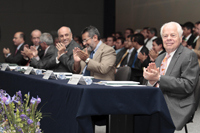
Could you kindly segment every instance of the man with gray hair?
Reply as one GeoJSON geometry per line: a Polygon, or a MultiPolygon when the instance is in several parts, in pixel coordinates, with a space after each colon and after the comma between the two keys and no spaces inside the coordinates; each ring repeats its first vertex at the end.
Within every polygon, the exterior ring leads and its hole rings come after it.
{"type": "Polygon", "coordinates": [[[86,47],[85,51],[80,50],[79,48],[75,48],[73,51],[74,55],[74,71],[77,73],[83,73],[84,76],[93,76],[97,79],[108,80],[114,80],[115,68],[116,55],[115,50],[111,47],[103,43],[102,42],[100,39],[100,34],[97,28],[92,26],[88,26],[90,27],[86,27],[82,32],[82,35],[83,45],[87,46],[86,47]]]}
{"type": "Polygon", "coordinates": [[[40,37],[40,41],[39,43],[42,49],[43,51],[44,49],[44,54],[42,58],[41,59],[38,55],[38,52],[36,48],[37,47],[31,46],[30,49],[26,48],[24,48],[24,53],[28,58],[29,56],[30,62],[30,66],[32,66],[36,68],[43,69],[54,69],[52,68],[48,65],[48,63],[49,59],[55,56],[56,52],[57,52],[56,48],[55,48],[53,43],[53,39],[51,35],[52,34],[47,33],[43,33],[40,37]]]}
{"type": "Polygon", "coordinates": [[[170,112],[172,119],[177,130],[181,130],[184,126],[191,118],[191,116],[195,109],[195,105],[194,90],[197,84],[199,77],[199,68],[197,56],[193,51],[181,45],[182,39],[182,35],[183,31],[181,27],[178,23],[174,22],[170,22],[163,25],[160,32],[166,52],[157,57],[155,63],[149,63],[149,66],[146,68],[144,68],[143,76],[148,81],[147,85],[159,87],[162,91],[170,112]]]}

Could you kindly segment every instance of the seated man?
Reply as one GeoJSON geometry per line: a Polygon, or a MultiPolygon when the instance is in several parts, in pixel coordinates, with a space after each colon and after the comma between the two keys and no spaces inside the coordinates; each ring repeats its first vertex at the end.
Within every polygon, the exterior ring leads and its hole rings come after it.
{"type": "Polygon", "coordinates": [[[3,53],[5,57],[5,61],[8,63],[17,63],[15,64],[23,66],[26,65],[28,61],[23,58],[23,55],[21,55],[21,51],[23,50],[25,43],[25,36],[23,32],[16,32],[14,35],[13,41],[15,46],[17,46],[16,51],[15,49],[15,53],[11,54],[10,51],[10,49],[9,48],[5,48],[3,49],[3,53]]]}
{"type": "Polygon", "coordinates": [[[149,56],[151,61],[154,62],[158,56],[165,52],[165,50],[163,46],[162,38],[159,37],[153,40],[153,46],[151,50],[149,52],[149,56]]]}
{"type": "Polygon", "coordinates": [[[128,66],[132,68],[132,71],[131,80],[135,81],[139,81],[141,84],[143,80],[143,67],[147,67],[150,62],[150,59],[148,55],[149,54],[149,50],[144,46],[144,36],[142,34],[138,33],[138,34],[133,35],[132,41],[134,49],[131,55],[130,59],[128,63],[128,66]]]}
{"type": "Polygon", "coordinates": [[[82,31],[82,35],[83,45],[86,45],[87,47],[85,50],[85,52],[79,49],[80,48],[76,48],[73,50],[74,62],[74,72],[79,73],[83,73],[84,76],[93,76],[97,79],[108,80],[114,80],[115,69],[115,65],[116,55],[115,50],[111,47],[105,44],[100,41],[100,36],[99,32],[96,27],[90,26],[88,27],[87,27],[82,31]]]}
{"type": "Polygon", "coordinates": [[[58,50],[57,54],[48,61],[48,66],[54,69],[53,70],[53,71],[58,72],[73,72],[72,67],[74,63],[73,54],[73,49],[76,47],[81,48],[81,46],[76,42],[72,39],[72,35],[73,36],[70,28],[65,26],[62,26],[58,31],[58,38],[60,43],[58,43],[57,42],[56,47],[58,50]]]}
{"type": "Polygon", "coordinates": [[[182,39],[182,35],[183,31],[181,27],[178,23],[174,22],[170,22],[163,25],[160,32],[166,52],[161,55],[156,59],[155,63],[150,63],[148,67],[144,69],[143,77],[148,81],[148,85],[159,87],[162,91],[168,107],[170,113],[173,121],[177,130],[181,130],[191,117],[191,111],[194,110],[194,105],[195,101],[194,94],[194,90],[198,81],[199,77],[199,68],[197,56],[193,51],[181,45],[182,39]]]}
{"type": "Polygon", "coordinates": [[[42,34],[40,30],[36,29],[32,31],[31,34],[31,42],[32,42],[31,46],[37,47],[36,48],[38,52],[38,56],[41,58],[42,58],[44,54],[44,49],[43,51],[40,45],[39,46],[40,38],[41,34],[42,34]]]}
{"type": "Polygon", "coordinates": [[[30,62],[30,66],[32,66],[36,68],[43,69],[49,69],[47,70],[54,69],[50,67],[47,62],[49,61],[49,59],[55,56],[56,53],[57,55],[57,50],[54,45],[53,43],[53,39],[51,35],[52,34],[47,33],[43,33],[40,37],[40,45],[42,49],[43,51],[44,49],[44,54],[42,58],[40,59],[39,55],[38,57],[38,52],[36,48],[37,47],[31,46],[31,48],[30,49],[26,48],[24,49],[23,54],[27,56],[28,58],[29,56],[30,62]]]}

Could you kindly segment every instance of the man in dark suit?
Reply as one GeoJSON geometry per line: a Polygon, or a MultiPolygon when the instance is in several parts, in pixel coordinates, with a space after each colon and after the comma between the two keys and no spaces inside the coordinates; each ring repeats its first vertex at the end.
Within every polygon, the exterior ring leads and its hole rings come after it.
{"type": "Polygon", "coordinates": [[[149,51],[144,45],[144,36],[142,34],[138,33],[139,34],[135,34],[132,39],[133,43],[134,50],[131,55],[130,59],[128,63],[128,67],[129,65],[130,67],[142,70],[144,68],[142,67],[147,67],[149,62],[150,62],[150,58],[148,57],[149,51]]]}
{"type": "Polygon", "coordinates": [[[39,43],[42,49],[43,50],[45,51],[43,57],[41,58],[39,57],[38,52],[36,48],[37,47],[31,46],[31,48],[30,49],[26,48],[24,49],[24,53],[28,58],[29,56],[30,62],[30,66],[32,66],[36,68],[43,69],[48,69],[50,70],[54,68],[51,68],[48,64],[49,59],[53,57],[54,57],[57,52],[57,51],[53,43],[53,39],[51,35],[48,33],[43,33],[40,37],[40,43],[39,43]]]}
{"type": "Polygon", "coordinates": [[[186,45],[192,46],[193,50],[194,49],[196,44],[194,42],[193,44],[195,37],[192,33],[193,33],[194,24],[191,22],[186,22],[183,26],[183,44],[187,43],[186,44],[186,45]]]}
{"type": "Polygon", "coordinates": [[[154,62],[158,56],[165,52],[165,50],[163,46],[163,43],[162,38],[159,37],[153,40],[153,45],[152,50],[149,51],[149,56],[151,61],[154,62]]]}
{"type": "Polygon", "coordinates": [[[162,91],[168,107],[170,113],[175,126],[177,130],[181,130],[186,123],[191,119],[192,114],[195,109],[195,105],[194,90],[198,81],[199,73],[199,68],[197,56],[194,52],[187,48],[181,45],[182,39],[182,34],[183,32],[181,27],[178,23],[174,22],[170,22],[165,24],[161,27],[161,34],[166,52],[157,58],[155,63],[150,63],[148,67],[144,69],[143,77],[148,81],[148,85],[155,86],[159,87],[162,91]]]}
{"type": "Polygon", "coordinates": [[[42,34],[40,30],[36,29],[32,31],[31,34],[31,38],[32,44],[30,45],[36,47],[36,48],[38,52],[38,56],[41,58],[42,58],[44,54],[44,49],[43,51],[40,45],[39,46],[40,38],[41,34],[42,34]]]}
{"type": "Polygon", "coordinates": [[[41,58],[39,57],[38,52],[36,48],[37,47],[31,46],[30,49],[26,48],[24,48],[23,54],[29,58],[30,60],[30,66],[32,66],[36,68],[43,69],[48,69],[50,70],[54,68],[51,68],[48,64],[49,59],[53,57],[53,55],[54,57],[57,51],[56,48],[55,48],[53,43],[53,39],[51,35],[52,34],[47,33],[43,33],[40,37],[40,43],[39,43],[42,49],[43,50],[45,51],[43,57],[41,58]]]}
{"type": "Polygon", "coordinates": [[[70,28],[65,26],[62,26],[58,31],[58,38],[60,43],[58,43],[57,42],[56,47],[58,50],[56,56],[55,56],[48,61],[48,65],[51,67],[53,67],[53,71],[58,72],[73,72],[72,67],[74,63],[73,54],[73,49],[76,47],[81,48],[81,46],[76,42],[72,39],[72,35],[73,36],[70,28]]]}
{"type": "Polygon", "coordinates": [[[16,51],[15,49],[15,53],[11,54],[10,51],[10,49],[9,48],[5,48],[3,49],[3,53],[5,57],[5,61],[8,63],[15,63],[22,66],[26,65],[26,64],[28,61],[23,58],[23,55],[21,55],[21,50],[22,52],[25,44],[25,36],[23,32],[16,32],[14,35],[13,41],[15,46],[17,46],[16,51]]]}
{"type": "Polygon", "coordinates": [[[143,67],[147,67],[150,62],[150,59],[148,55],[149,54],[149,50],[144,46],[144,36],[141,34],[140,33],[133,35],[133,36],[132,40],[134,49],[131,55],[130,59],[128,63],[128,66],[132,68],[131,80],[136,81],[142,82],[143,78],[143,70],[142,72],[143,68],[143,67]]]}
{"type": "Polygon", "coordinates": [[[131,58],[132,53],[134,50],[133,43],[132,39],[133,41],[133,36],[135,35],[129,35],[126,39],[126,41],[124,43],[124,48],[126,49],[121,50],[117,55],[116,64],[115,62],[116,68],[117,69],[121,68],[119,67],[127,66],[129,61],[131,58]]]}

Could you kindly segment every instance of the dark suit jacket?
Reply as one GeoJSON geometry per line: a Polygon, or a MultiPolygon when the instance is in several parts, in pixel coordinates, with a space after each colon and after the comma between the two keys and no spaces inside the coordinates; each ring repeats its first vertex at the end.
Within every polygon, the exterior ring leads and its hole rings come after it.
{"type": "MultiPolygon", "coordinates": [[[[116,61],[115,66],[119,65],[118,64],[121,60],[121,59],[126,52],[127,50],[128,49],[124,48],[116,55],[116,61]]],[[[124,59],[125,59],[125,58],[124,57],[124,59]]]]}
{"type": "MultiPolygon", "coordinates": [[[[143,67],[147,67],[150,62],[150,59],[148,55],[148,57],[142,64],[141,62],[138,58],[136,59],[135,64],[135,68],[138,69],[143,70],[143,67]]],[[[132,53],[128,63],[128,66],[132,67],[132,66],[134,59],[135,55],[137,51],[135,48],[134,51],[132,53]]],[[[140,52],[143,53],[145,53],[147,56],[149,53],[149,51],[144,45],[140,52]]]]}
{"type": "MultiPolygon", "coordinates": [[[[199,76],[199,68],[197,56],[194,52],[187,48],[180,45],[172,58],[165,75],[161,75],[160,80],[159,86],[162,91],[170,112],[173,121],[177,130],[181,130],[182,128],[187,122],[191,117],[191,112],[194,111],[194,105],[195,101],[194,96],[194,89],[196,86],[199,76]]],[[[161,63],[165,56],[165,54],[162,54],[157,58],[155,63],[157,67],[160,67],[161,63]]]]}
{"type": "Polygon", "coordinates": [[[48,62],[48,66],[49,66],[54,69],[52,70],[55,72],[73,72],[72,67],[74,63],[73,54],[73,50],[75,47],[79,47],[81,49],[80,45],[73,40],[67,45],[66,49],[67,53],[63,55],[59,58],[60,63],[58,64],[56,64],[56,60],[57,54],[53,55],[55,56],[51,58],[48,62]]]}
{"type": "Polygon", "coordinates": [[[18,65],[22,66],[26,65],[28,61],[24,59],[22,55],[21,54],[21,50],[22,52],[25,44],[26,43],[23,43],[20,48],[15,55],[15,53],[14,53],[7,57],[5,60],[7,63],[16,63],[18,65]]]}
{"type": "MultiPolygon", "coordinates": [[[[38,55],[41,59],[42,58],[44,54],[44,49],[43,51],[40,45],[39,46],[37,50],[38,50],[38,55]]],[[[33,46],[32,42],[29,46],[33,46]]]]}
{"type": "Polygon", "coordinates": [[[57,52],[57,50],[54,45],[50,45],[50,46],[45,55],[41,58],[40,59],[38,62],[35,58],[32,58],[30,62],[30,66],[32,66],[36,68],[43,69],[51,70],[54,69],[50,67],[47,62],[53,57],[54,57],[57,52]]]}
{"type": "Polygon", "coordinates": [[[187,41],[187,45],[189,45],[193,47],[194,50],[196,43],[193,43],[193,42],[195,38],[194,34],[193,36],[192,34],[189,39],[187,41]]]}

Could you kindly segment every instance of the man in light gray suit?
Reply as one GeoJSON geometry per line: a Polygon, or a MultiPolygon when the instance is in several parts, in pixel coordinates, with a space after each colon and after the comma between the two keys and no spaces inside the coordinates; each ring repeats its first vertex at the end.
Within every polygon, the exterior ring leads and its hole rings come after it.
{"type": "Polygon", "coordinates": [[[199,73],[199,68],[197,56],[193,51],[181,45],[182,40],[181,36],[183,32],[181,27],[178,23],[174,22],[170,22],[163,25],[160,32],[163,40],[164,47],[167,52],[162,54],[157,58],[155,63],[150,63],[148,67],[144,69],[143,75],[146,80],[148,80],[148,85],[159,87],[162,91],[171,115],[172,119],[177,130],[181,130],[183,126],[187,123],[195,109],[194,105],[195,103],[194,90],[198,81],[199,73]],[[165,58],[169,55],[168,59],[165,60],[165,58]],[[164,63],[164,59],[166,62],[166,64],[164,63]],[[160,65],[166,66],[164,67],[160,65]]]}

